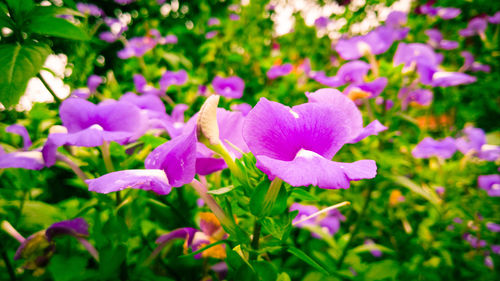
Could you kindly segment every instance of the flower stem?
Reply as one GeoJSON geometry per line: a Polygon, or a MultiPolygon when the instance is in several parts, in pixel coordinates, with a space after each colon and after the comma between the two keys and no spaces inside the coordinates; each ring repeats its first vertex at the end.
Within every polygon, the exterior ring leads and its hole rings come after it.
{"type": "Polygon", "coordinates": [[[48,84],[40,73],[38,73],[37,76],[49,92],[53,97],[57,104],[59,104],[61,103],[61,99],[59,98],[48,84]]]}
{"type": "Polygon", "coordinates": [[[363,220],[367,210],[368,205],[371,199],[373,188],[371,185],[368,190],[368,194],[366,195],[366,199],[363,206],[362,210],[356,221],[355,225],[350,234],[349,240],[348,241],[342,252],[341,256],[338,261],[337,265],[337,269],[340,269],[344,261],[348,251],[354,239],[353,239],[359,230],[361,223],[363,220]]]}
{"type": "Polygon", "coordinates": [[[58,160],[67,164],[72,170],[81,180],[85,182],[88,178],[85,174],[79,167],[77,164],[70,159],[64,155],[57,153],[56,158],[58,160]]]}
{"type": "MultiPolygon", "coordinates": [[[[11,281],[13,281],[17,280],[15,274],[15,272],[6,253],[7,252],[3,249],[1,251],[2,258],[4,262],[11,281]]],[[[1,247],[3,248],[3,246],[1,247]]]]}
{"type": "MultiPolygon", "coordinates": [[[[259,247],[259,243],[262,225],[259,220],[260,219],[256,219],[254,223],[253,235],[251,243],[251,248],[255,251],[257,251],[259,247]]],[[[257,258],[257,254],[253,252],[250,255],[250,260],[256,260],[257,258]]]]}
{"type": "Polygon", "coordinates": [[[1,224],[1,229],[5,231],[8,234],[15,239],[20,243],[23,243],[25,240],[25,238],[19,233],[17,231],[9,222],[4,220],[1,224]]]}

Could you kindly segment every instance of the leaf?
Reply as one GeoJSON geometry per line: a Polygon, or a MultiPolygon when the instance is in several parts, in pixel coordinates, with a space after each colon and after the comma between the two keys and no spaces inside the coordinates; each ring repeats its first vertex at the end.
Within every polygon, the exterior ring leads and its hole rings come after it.
{"type": "Polygon", "coordinates": [[[440,203],[440,200],[435,193],[432,193],[429,189],[425,189],[418,185],[414,182],[407,178],[403,176],[395,176],[397,177],[392,177],[393,180],[400,185],[409,189],[415,193],[420,195],[436,206],[440,203]]]}
{"type": "Polygon", "coordinates": [[[12,11],[11,17],[16,24],[17,25],[22,25],[23,23],[26,19],[27,14],[32,11],[35,6],[33,0],[6,0],[6,4],[8,5],[9,11],[12,11]]]}
{"type": "Polygon", "coordinates": [[[30,22],[26,26],[26,31],[33,33],[63,38],[67,39],[80,40],[84,41],[89,40],[89,36],[80,28],[76,26],[68,21],[64,19],[48,15],[38,15],[30,18],[30,22]]]}
{"type": "Polygon", "coordinates": [[[6,107],[17,103],[20,97],[24,92],[27,86],[28,81],[39,72],[44,62],[51,50],[46,44],[40,43],[29,43],[24,45],[16,44],[6,44],[0,45],[0,73],[3,73],[0,76],[0,100],[6,107]]]}
{"type": "Polygon", "coordinates": [[[294,247],[291,247],[287,249],[287,251],[303,261],[307,263],[322,273],[326,275],[329,275],[329,272],[320,265],[305,253],[299,249],[294,247]]]}
{"type": "Polygon", "coordinates": [[[231,186],[223,187],[218,189],[212,190],[210,190],[206,193],[217,195],[221,195],[229,192],[235,188],[233,185],[229,185],[231,186]]]}
{"type": "Polygon", "coordinates": [[[315,196],[311,194],[305,190],[300,188],[294,188],[293,190],[292,188],[291,196],[292,196],[303,201],[318,201],[319,199],[315,196]]]}
{"type": "Polygon", "coordinates": [[[84,271],[87,265],[87,260],[85,257],[75,256],[70,256],[70,257],[59,255],[55,255],[51,260],[48,269],[52,275],[53,280],[60,281],[81,280],[85,279],[81,276],[84,271]]]}
{"type": "Polygon", "coordinates": [[[274,181],[270,184],[268,180],[263,180],[255,189],[251,197],[250,202],[250,210],[254,215],[258,217],[262,217],[279,214],[285,210],[286,208],[288,193],[287,195],[286,188],[282,185],[273,187],[273,185],[280,184],[274,181]],[[273,192],[272,188],[279,188],[277,194],[269,197],[268,193],[273,192]],[[275,197],[274,201],[268,200],[274,196],[275,197]]]}

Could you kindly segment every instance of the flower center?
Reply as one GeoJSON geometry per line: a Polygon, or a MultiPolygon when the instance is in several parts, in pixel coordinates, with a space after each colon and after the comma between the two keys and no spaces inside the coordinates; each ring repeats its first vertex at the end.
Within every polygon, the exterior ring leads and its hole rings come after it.
{"type": "Polygon", "coordinates": [[[94,124],[88,128],[93,129],[101,131],[104,131],[103,127],[98,124],[94,124]]]}
{"type": "Polygon", "coordinates": [[[297,153],[295,158],[299,158],[312,159],[318,157],[323,157],[315,152],[308,150],[304,149],[300,149],[297,153]]]}

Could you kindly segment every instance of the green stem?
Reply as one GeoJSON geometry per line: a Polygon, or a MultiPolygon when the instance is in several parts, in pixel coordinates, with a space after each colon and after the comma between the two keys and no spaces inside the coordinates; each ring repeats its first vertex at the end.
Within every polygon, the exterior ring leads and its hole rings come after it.
{"type": "MultiPolygon", "coordinates": [[[[13,281],[17,280],[15,274],[15,272],[6,253],[4,249],[1,250],[2,259],[3,259],[9,275],[11,281],[13,281]]],[[[3,248],[3,246],[1,247],[3,248]]]]}
{"type": "Polygon", "coordinates": [[[56,103],[60,104],[61,102],[61,100],[55,93],[48,84],[40,73],[38,73],[37,76],[49,92],[53,97],[56,102],[56,103]]]}
{"type": "Polygon", "coordinates": [[[348,241],[342,252],[341,256],[338,261],[337,265],[337,269],[341,268],[346,256],[349,249],[354,239],[353,239],[359,230],[361,223],[363,220],[367,210],[369,202],[370,202],[373,189],[371,185],[368,190],[368,193],[361,212],[357,219],[357,220],[353,229],[351,233],[348,241]]]}
{"type": "MultiPolygon", "coordinates": [[[[105,140],[101,146],[101,150],[103,159],[107,172],[110,173],[115,171],[113,163],[111,157],[109,149],[109,143],[105,140]]],[[[121,204],[122,200],[120,191],[115,191],[116,197],[116,205],[118,206],[121,204]]]]}
{"type": "MultiPolygon", "coordinates": [[[[259,243],[262,225],[259,220],[260,219],[256,219],[254,223],[253,235],[251,243],[251,248],[255,251],[257,251],[259,247],[259,243]]],[[[252,252],[250,255],[250,260],[256,260],[258,255],[256,253],[252,252]]]]}

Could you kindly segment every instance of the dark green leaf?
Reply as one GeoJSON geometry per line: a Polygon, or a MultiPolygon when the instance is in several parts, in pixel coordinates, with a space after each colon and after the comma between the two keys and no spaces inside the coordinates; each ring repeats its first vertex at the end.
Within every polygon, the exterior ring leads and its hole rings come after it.
{"type": "Polygon", "coordinates": [[[44,15],[42,16],[35,16],[30,18],[30,22],[26,26],[26,31],[33,33],[69,39],[78,40],[89,40],[89,36],[80,28],[76,26],[68,21],[64,19],[51,16],[44,15]]]}
{"type": "Polygon", "coordinates": [[[287,251],[297,257],[310,265],[316,269],[324,274],[329,275],[328,271],[325,269],[310,257],[305,253],[299,249],[294,247],[290,247],[287,251]]]}
{"type": "Polygon", "coordinates": [[[29,79],[35,76],[40,70],[46,58],[51,51],[47,45],[40,43],[29,43],[24,45],[16,44],[6,44],[0,45],[0,71],[3,75],[0,75],[0,100],[6,107],[17,103],[20,97],[24,92],[27,86],[29,79]]]}

